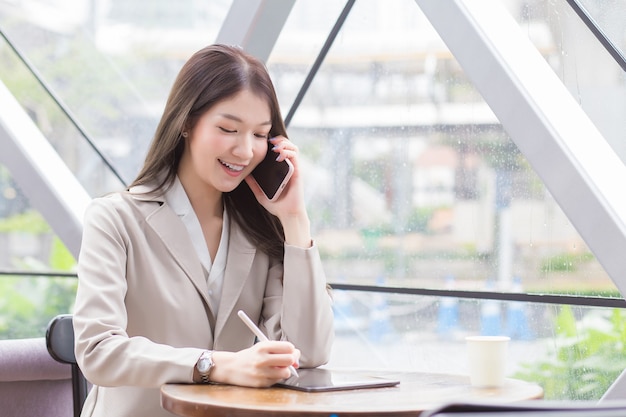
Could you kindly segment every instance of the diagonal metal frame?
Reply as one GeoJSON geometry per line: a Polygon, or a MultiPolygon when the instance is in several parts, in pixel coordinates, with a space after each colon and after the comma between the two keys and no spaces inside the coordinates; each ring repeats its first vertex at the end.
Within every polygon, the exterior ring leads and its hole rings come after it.
{"type": "Polygon", "coordinates": [[[121,184],[128,184],[117,170],[107,156],[99,149],[95,143],[87,133],[86,130],[77,119],[66,104],[60,98],[44,79],[44,78],[34,66],[15,45],[5,32],[0,29],[0,36],[4,39],[6,43],[16,56],[24,65],[33,76],[34,78],[56,105],[62,113],[66,116],[68,120],[78,131],[85,140],[89,146],[98,156],[108,168],[115,177],[119,180],[121,184]]]}
{"type": "MultiPolygon", "coordinates": [[[[622,254],[626,244],[626,201],[619,178],[626,178],[626,167],[536,49],[522,32],[516,22],[499,3],[480,0],[415,0],[503,125],[512,139],[528,160],[616,285],[622,294],[626,294],[626,257],[622,254]]],[[[603,400],[623,399],[626,391],[626,371],[624,371],[603,396],[603,400]]]]}
{"type": "Polygon", "coordinates": [[[528,160],[623,295],[626,293],[626,257],[621,253],[626,245],[626,201],[623,197],[623,188],[617,178],[626,178],[626,167],[564,85],[503,6],[498,3],[481,0],[458,0],[454,1],[416,0],[418,4],[515,143],[528,160]]]}
{"type": "Polygon", "coordinates": [[[345,22],[356,0],[348,0],[341,13],[330,32],[320,52],[316,58],[299,91],[288,113],[285,118],[285,124],[288,128],[293,117],[307,92],[309,87],[317,73],[340,30],[345,22]]]}
{"type": "Polygon", "coordinates": [[[216,43],[237,45],[264,62],[267,61],[279,35],[296,0],[234,0],[216,39],[216,43]]]}
{"type": "Polygon", "coordinates": [[[593,34],[621,68],[626,72],[626,58],[622,51],[602,29],[589,12],[582,4],[579,0],[566,0],[569,5],[593,34]]]}
{"type": "Polygon", "coordinates": [[[0,82],[0,159],[0,163],[6,166],[14,179],[25,193],[31,205],[39,211],[73,255],[78,258],[82,232],[82,216],[91,198],[58,154],[3,83],[0,82]]]}

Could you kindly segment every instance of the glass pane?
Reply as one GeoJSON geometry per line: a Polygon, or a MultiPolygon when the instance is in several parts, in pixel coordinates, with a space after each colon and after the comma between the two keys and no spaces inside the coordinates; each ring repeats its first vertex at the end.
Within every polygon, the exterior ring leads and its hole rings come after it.
{"type": "MultiPolygon", "coordinates": [[[[79,125],[75,125],[37,80],[6,42],[0,39],[0,79],[6,86],[52,146],[85,189],[93,196],[100,195],[111,190],[121,188],[121,183],[86,139],[79,129],[79,125]]],[[[114,164],[119,154],[114,152],[105,152],[114,164]]]]}
{"type": "MultiPolygon", "coordinates": [[[[626,164],[626,143],[623,139],[623,133],[626,128],[626,120],[623,116],[626,112],[626,73],[601,44],[565,0],[541,0],[510,7],[511,12],[525,32],[545,57],[548,62],[617,154],[626,164]]],[[[587,9],[618,48],[624,51],[626,43],[624,26],[626,7],[623,2],[611,1],[579,0],[587,9]]],[[[517,4],[517,2],[507,2],[507,4],[517,4]]]]}
{"type": "Polygon", "coordinates": [[[295,2],[268,60],[267,66],[276,88],[282,114],[286,117],[303,83],[325,42],[328,35],[344,7],[344,2],[339,2],[332,0],[300,0],[295,2]]]}
{"type": "Polygon", "coordinates": [[[510,336],[506,376],[537,383],[543,387],[545,400],[598,400],[626,366],[626,355],[622,329],[626,322],[626,312],[619,310],[485,300],[456,299],[334,290],[336,338],[329,367],[363,368],[400,371],[414,371],[468,375],[468,362],[464,336],[496,333],[510,336]]]}
{"type": "MultiPolygon", "coordinates": [[[[83,0],[69,2],[57,0],[45,3],[31,0],[27,0],[0,7],[0,28],[24,55],[98,146],[114,163],[127,183],[134,179],[156,126],[169,90],[180,67],[193,52],[214,41],[230,5],[231,0],[205,1],[184,0],[175,2],[163,1],[116,0],[105,2],[83,0]]],[[[75,170],[76,173],[89,168],[90,160],[75,170]]],[[[50,117],[51,128],[55,128],[55,119],[50,117]]]]}
{"type": "Polygon", "coordinates": [[[70,276],[75,268],[75,260],[45,221],[31,206],[7,170],[0,164],[0,339],[43,337],[49,320],[57,314],[70,312],[73,306],[77,282],[76,278],[39,276],[40,273],[51,271],[58,273],[66,271],[70,276]]]}
{"type": "Polygon", "coordinates": [[[624,23],[626,20],[626,5],[623,1],[611,0],[578,0],[574,1],[579,5],[594,22],[599,30],[605,35],[608,40],[619,52],[622,56],[626,55],[626,33],[624,29],[624,23]]]}
{"type": "MultiPolygon", "coordinates": [[[[300,146],[307,181],[307,197],[316,241],[322,253],[329,282],[446,289],[461,289],[619,296],[614,285],[515,146],[413,0],[389,2],[357,2],[289,128],[291,138],[300,146]]],[[[229,1],[179,3],[120,1],[106,2],[54,2],[41,9],[41,2],[25,1],[0,8],[0,23],[98,144],[120,168],[126,178],[132,178],[143,157],[175,74],[189,54],[213,40],[228,9],[229,1]]],[[[463,335],[486,332],[511,334],[511,376],[547,384],[554,380],[568,386],[545,387],[547,398],[597,399],[624,366],[621,336],[622,314],[612,310],[335,291],[338,338],[330,365],[459,373],[465,372],[463,335]],[[597,386],[582,386],[581,372],[588,372],[597,386]],[[581,365],[574,378],[560,374],[561,369],[581,365]],[[545,365],[550,371],[544,374],[537,370],[545,365]]],[[[626,149],[621,137],[624,127],[624,76],[583,26],[562,2],[507,2],[520,22],[617,151],[626,149]]],[[[341,2],[298,0],[268,63],[286,113],[342,6],[341,2]]],[[[47,99],[24,69],[9,49],[1,45],[0,77],[8,84],[93,195],[119,187],[102,178],[81,136],[53,104],[38,104],[47,99]]],[[[2,261],[7,268],[36,273],[42,269],[73,270],[73,260],[61,263],[48,247],[55,236],[30,236],[20,216],[36,217],[4,170],[0,207],[8,228],[0,234],[13,253],[2,261]]],[[[9,338],[38,333],[51,316],[71,309],[75,280],[63,279],[63,291],[49,287],[50,279],[1,276],[0,311],[38,318],[30,333],[10,333],[9,338]],[[63,293],[62,301],[35,306],[31,299],[49,298],[56,290],[63,293]],[[31,308],[14,302],[27,297],[31,308]]],[[[19,321],[9,329],[22,329],[19,321]]]]}
{"type": "MultiPolygon", "coordinates": [[[[357,1],[288,130],[303,152],[307,180],[308,202],[318,244],[323,253],[330,282],[409,287],[579,294],[606,294],[619,296],[614,285],[524,158],[414,2],[409,0],[386,3],[357,1]]],[[[295,24],[288,36],[294,40],[311,35],[299,33],[295,24]]],[[[305,20],[305,14],[290,18],[305,20]]]]}

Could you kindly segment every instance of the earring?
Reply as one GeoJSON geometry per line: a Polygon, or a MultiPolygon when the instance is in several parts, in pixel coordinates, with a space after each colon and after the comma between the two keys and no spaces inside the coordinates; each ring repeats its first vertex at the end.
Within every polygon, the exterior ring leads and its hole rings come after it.
{"type": "Polygon", "coordinates": [[[183,131],[182,133],[182,137],[186,138],[188,137],[188,133],[187,131],[183,131]]]}

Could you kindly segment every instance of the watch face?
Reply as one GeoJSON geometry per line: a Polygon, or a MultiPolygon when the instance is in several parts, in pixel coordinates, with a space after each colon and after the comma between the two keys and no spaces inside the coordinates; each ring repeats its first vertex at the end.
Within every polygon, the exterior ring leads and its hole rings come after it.
{"type": "Polygon", "coordinates": [[[212,357],[212,353],[209,351],[207,351],[202,354],[197,363],[196,367],[199,373],[206,376],[210,371],[213,365],[212,357]]]}
{"type": "Polygon", "coordinates": [[[210,369],[211,365],[211,359],[209,358],[201,358],[198,362],[197,368],[200,373],[205,373],[210,369]]]}

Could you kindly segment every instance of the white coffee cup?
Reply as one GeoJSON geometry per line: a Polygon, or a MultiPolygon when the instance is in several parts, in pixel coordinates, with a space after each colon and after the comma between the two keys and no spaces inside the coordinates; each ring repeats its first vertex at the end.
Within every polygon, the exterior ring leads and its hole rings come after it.
{"type": "Polygon", "coordinates": [[[470,382],[472,386],[481,387],[499,387],[504,384],[506,369],[508,344],[511,338],[505,336],[466,336],[470,382]]]}

